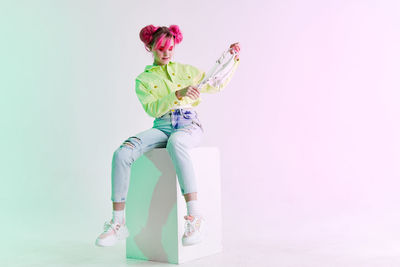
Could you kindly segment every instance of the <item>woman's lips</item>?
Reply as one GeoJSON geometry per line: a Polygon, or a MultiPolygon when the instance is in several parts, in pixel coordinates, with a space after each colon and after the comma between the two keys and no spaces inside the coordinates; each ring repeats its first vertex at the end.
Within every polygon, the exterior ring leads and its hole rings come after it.
{"type": "Polygon", "coordinates": [[[166,58],[161,58],[164,60],[170,59],[168,57],[166,58]]]}

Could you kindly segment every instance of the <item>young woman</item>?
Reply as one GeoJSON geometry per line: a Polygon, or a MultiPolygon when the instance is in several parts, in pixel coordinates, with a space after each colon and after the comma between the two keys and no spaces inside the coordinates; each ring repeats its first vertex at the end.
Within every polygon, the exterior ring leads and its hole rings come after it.
{"type": "MultiPolygon", "coordinates": [[[[147,51],[153,53],[154,61],[152,65],[147,65],[144,70],[136,79],[136,93],[138,98],[147,114],[154,118],[153,127],[128,138],[120,147],[115,150],[112,160],[112,186],[113,218],[104,224],[104,231],[96,240],[96,246],[112,246],[119,240],[127,238],[129,233],[125,223],[125,203],[128,192],[131,164],[143,154],[154,148],[166,148],[174,164],[181,190],[187,205],[187,213],[185,227],[185,232],[182,238],[182,245],[192,245],[200,242],[205,221],[198,207],[196,180],[188,150],[199,145],[205,133],[195,108],[201,101],[200,92],[196,86],[206,76],[204,72],[193,66],[172,61],[175,45],[180,43],[183,38],[181,31],[177,25],[157,27],[150,24],[141,30],[139,35],[147,51]]],[[[214,93],[222,90],[230,80],[239,63],[239,54],[240,48],[239,43],[235,43],[230,46],[231,55],[236,50],[234,70],[230,74],[225,83],[217,87],[207,84],[201,88],[201,93],[214,93]]]]}

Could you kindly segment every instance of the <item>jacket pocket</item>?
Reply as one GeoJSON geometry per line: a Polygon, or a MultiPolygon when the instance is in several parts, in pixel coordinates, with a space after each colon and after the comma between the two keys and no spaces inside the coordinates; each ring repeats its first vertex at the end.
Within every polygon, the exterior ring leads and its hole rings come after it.
{"type": "Polygon", "coordinates": [[[163,97],[165,94],[166,96],[166,87],[163,81],[159,80],[148,81],[149,89],[150,93],[157,97],[163,97]]]}

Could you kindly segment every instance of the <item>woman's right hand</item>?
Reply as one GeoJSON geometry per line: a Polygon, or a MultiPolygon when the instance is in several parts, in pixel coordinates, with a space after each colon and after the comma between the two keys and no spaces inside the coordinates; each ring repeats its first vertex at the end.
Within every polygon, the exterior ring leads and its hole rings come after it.
{"type": "Polygon", "coordinates": [[[177,98],[181,100],[184,96],[187,96],[194,100],[198,98],[200,96],[200,92],[197,87],[193,86],[189,86],[182,89],[176,91],[175,93],[177,97],[177,98]]]}

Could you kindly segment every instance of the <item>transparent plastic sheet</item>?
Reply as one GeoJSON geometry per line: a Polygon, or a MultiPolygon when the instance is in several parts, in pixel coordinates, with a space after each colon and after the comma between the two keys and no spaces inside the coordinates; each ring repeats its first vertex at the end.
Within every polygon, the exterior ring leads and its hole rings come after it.
{"type": "Polygon", "coordinates": [[[235,62],[234,56],[235,57],[237,53],[233,48],[229,48],[229,49],[223,52],[220,58],[218,58],[216,62],[212,68],[210,69],[202,81],[199,83],[198,88],[201,93],[201,89],[204,85],[209,84],[214,87],[217,87],[225,82],[231,72],[233,71],[235,62]],[[229,54],[232,50],[233,54],[229,54]]]}

